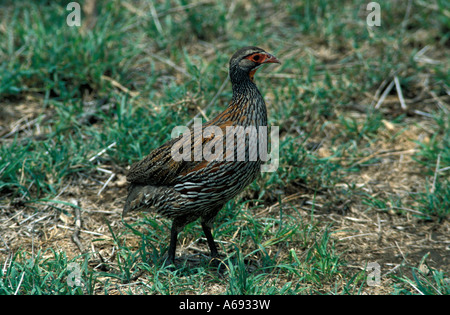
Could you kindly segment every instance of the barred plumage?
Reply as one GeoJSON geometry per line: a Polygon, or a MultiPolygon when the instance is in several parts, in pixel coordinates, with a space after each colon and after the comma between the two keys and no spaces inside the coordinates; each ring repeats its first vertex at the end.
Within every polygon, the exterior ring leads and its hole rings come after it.
{"type": "Polygon", "coordinates": [[[189,137],[181,136],[168,142],[151,152],[147,157],[131,166],[127,179],[130,183],[128,190],[128,196],[123,211],[123,215],[132,210],[154,210],[164,216],[173,220],[168,258],[170,262],[174,263],[177,235],[185,225],[199,218],[214,259],[218,254],[211,232],[214,219],[224,204],[238,194],[258,176],[262,162],[257,152],[261,145],[267,146],[267,141],[261,144],[258,137],[253,137],[243,132],[267,125],[267,113],[265,103],[253,79],[254,74],[258,67],[265,63],[280,63],[276,58],[257,47],[244,47],[236,52],[230,60],[230,76],[233,92],[233,96],[226,110],[202,126],[201,135],[210,135],[199,140],[195,136],[198,131],[191,128],[189,137]],[[176,160],[173,156],[173,149],[177,145],[184,150],[184,145],[190,150],[187,154],[188,159],[176,160]],[[198,152],[212,152],[212,148],[216,149],[210,158],[195,159],[198,152]],[[231,148],[226,136],[229,129],[237,132],[231,136],[234,144],[231,148]],[[235,143],[242,140],[245,145],[244,150],[235,143]],[[222,159],[216,157],[221,155],[222,159]]]}

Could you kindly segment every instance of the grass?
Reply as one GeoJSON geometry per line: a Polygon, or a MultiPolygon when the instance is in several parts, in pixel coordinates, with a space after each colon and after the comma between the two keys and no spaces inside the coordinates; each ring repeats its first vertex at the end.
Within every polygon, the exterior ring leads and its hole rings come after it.
{"type": "Polygon", "coordinates": [[[364,1],[268,1],[222,3],[218,1],[147,1],[97,3],[90,11],[91,0],[78,1],[83,9],[81,27],[67,27],[65,1],[5,1],[0,6],[0,174],[0,294],[383,294],[448,294],[448,243],[450,148],[448,77],[449,8],[444,1],[381,2],[381,27],[368,28],[364,1]],[[208,265],[207,245],[198,221],[188,225],[180,235],[177,271],[164,266],[171,222],[146,212],[121,220],[120,213],[126,191],[124,179],[127,167],[170,138],[172,129],[197,117],[211,118],[224,109],[231,96],[227,65],[230,54],[243,45],[259,45],[277,56],[283,63],[260,70],[256,78],[268,106],[269,124],[280,127],[280,164],[276,172],[263,174],[240,196],[226,204],[217,219],[214,234],[222,254],[223,274],[208,265]],[[375,260],[382,266],[380,287],[367,286],[365,266],[375,260]],[[67,282],[76,267],[79,272],[79,285],[71,286],[67,282]],[[84,249],[71,241],[77,230],[84,249]]]}

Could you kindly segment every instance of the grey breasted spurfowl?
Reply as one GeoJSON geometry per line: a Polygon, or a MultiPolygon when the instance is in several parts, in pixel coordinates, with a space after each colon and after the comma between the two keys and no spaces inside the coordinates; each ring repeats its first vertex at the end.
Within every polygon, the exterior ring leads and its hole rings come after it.
{"type": "Polygon", "coordinates": [[[237,132],[233,135],[234,145],[226,141],[227,130],[238,130],[239,125],[244,128],[267,126],[267,112],[264,100],[254,81],[254,74],[261,65],[268,63],[280,63],[277,58],[258,47],[245,47],[240,49],[230,58],[229,73],[232,85],[232,98],[227,108],[215,118],[203,124],[200,139],[195,138],[196,132],[191,128],[189,137],[181,136],[169,141],[153,151],[143,159],[132,165],[127,176],[129,182],[128,195],[123,211],[123,215],[136,210],[153,210],[165,217],[173,220],[168,257],[169,262],[174,263],[176,250],[177,236],[185,225],[199,218],[210,249],[212,258],[218,257],[218,253],[211,231],[214,219],[225,203],[237,195],[259,175],[262,162],[260,156],[251,155],[264,145],[267,153],[267,141],[260,143],[260,137],[250,137],[248,133],[241,134],[237,132]],[[173,153],[183,151],[188,148],[188,158],[178,159],[174,158],[173,153]],[[212,158],[203,155],[200,159],[195,154],[214,151],[212,158]],[[244,150],[237,143],[245,144],[244,150]]]}

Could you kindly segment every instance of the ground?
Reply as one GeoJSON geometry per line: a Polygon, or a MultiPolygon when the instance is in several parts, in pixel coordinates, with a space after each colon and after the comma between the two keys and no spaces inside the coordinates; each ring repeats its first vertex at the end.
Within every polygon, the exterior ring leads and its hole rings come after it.
{"type": "Polygon", "coordinates": [[[81,3],[88,22],[77,30],[59,26],[57,16],[65,16],[64,6],[5,3],[4,14],[17,12],[0,24],[0,32],[11,40],[0,45],[3,74],[0,92],[0,293],[5,294],[142,294],[450,294],[449,153],[448,24],[449,9],[439,2],[408,1],[397,6],[382,2],[381,28],[367,26],[364,2],[347,1],[341,6],[306,1],[299,4],[234,1],[229,4],[211,1],[144,4],[113,1],[105,7],[91,0],[81,3]],[[127,192],[126,173],[130,165],[170,138],[172,127],[186,124],[194,117],[211,118],[225,108],[232,88],[227,79],[227,60],[237,47],[251,43],[265,48],[283,62],[259,71],[255,77],[267,103],[270,125],[280,126],[280,165],[275,173],[265,173],[220,212],[213,232],[221,254],[222,268],[210,267],[208,247],[198,221],[188,225],[179,237],[176,269],[165,267],[171,222],[157,215],[137,212],[123,219],[121,213],[127,192]],[[80,276],[81,285],[70,285],[70,275],[80,276]],[[381,278],[372,286],[370,279],[379,268],[381,278]],[[67,50],[66,37],[72,38],[72,50],[67,50]]]}

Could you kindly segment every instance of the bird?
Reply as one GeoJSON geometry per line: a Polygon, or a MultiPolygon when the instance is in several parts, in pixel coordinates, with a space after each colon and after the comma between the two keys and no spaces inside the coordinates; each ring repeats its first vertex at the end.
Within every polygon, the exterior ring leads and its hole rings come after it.
{"type": "Polygon", "coordinates": [[[210,250],[211,260],[217,260],[219,255],[212,233],[213,223],[218,213],[226,203],[240,193],[259,176],[262,163],[261,155],[252,156],[252,152],[258,151],[258,145],[267,152],[267,141],[261,143],[260,137],[252,138],[248,133],[236,132],[227,139],[227,131],[248,128],[255,130],[260,127],[267,127],[267,111],[265,101],[255,82],[255,73],[262,65],[272,63],[281,63],[275,56],[256,46],[247,46],[235,51],[229,62],[229,75],[232,87],[232,97],[226,109],[214,118],[201,125],[201,129],[195,130],[195,126],[178,137],[170,140],[151,152],[143,159],[131,165],[127,175],[128,193],[122,213],[123,218],[131,211],[155,211],[162,216],[172,220],[167,260],[171,265],[175,265],[177,238],[185,225],[199,219],[210,250]],[[179,151],[183,146],[184,159],[175,158],[174,153],[179,151]],[[212,156],[194,156],[199,152],[204,152],[209,148],[212,156]],[[230,144],[244,139],[241,146],[230,144]],[[201,137],[197,139],[199,130],[201,137]]]}

